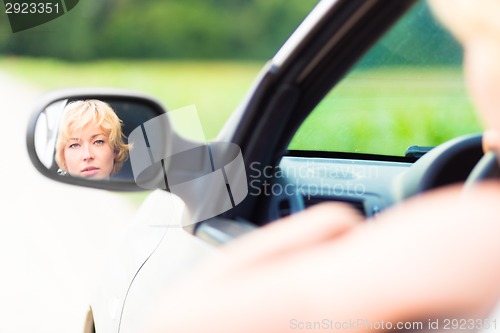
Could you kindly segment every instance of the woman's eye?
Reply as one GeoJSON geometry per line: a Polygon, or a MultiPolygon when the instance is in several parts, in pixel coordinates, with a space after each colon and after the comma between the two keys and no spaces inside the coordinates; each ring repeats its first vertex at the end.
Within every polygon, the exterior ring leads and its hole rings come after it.
{"type": "Polygon", "coordinates": [[[69,147],[70,149],[74,149],[79,147],[79,144],[77,143],[72,143],[74,144],[70,144],[69,147]]]}
{"type": "Polygon", "coordinates": [[[101,139],[97,140],[94,142],[94,144],[99,145],[101,145],[105,143],[105,141],[101,139]]]}

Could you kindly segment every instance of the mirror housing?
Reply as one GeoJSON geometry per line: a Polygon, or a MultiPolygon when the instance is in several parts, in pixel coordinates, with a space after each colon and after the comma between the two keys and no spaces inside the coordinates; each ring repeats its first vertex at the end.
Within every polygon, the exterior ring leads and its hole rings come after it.
{"type": "MultiPolygon", "coordinates": [[[[55,91],[44,96],[35,108],[28,125],[27,136],[27,147],[29,156],[36,169],[45,176],[56,181],[81,186],[117,191],[142,191],[146,190],[135,183],[130,159],[125,161],[120,171],[110,177],[109,181],[101,180],[93,180],[79,177],[67,176],[62,176],[55,159],[56,141],[62,116],[66,105],[74,101],[87,100],[100,100],[110,105],[122,123],[122,131],[126,139],[134,130],[140,128],[146,122],[159,116],[165,116],[164,123],[169,124],[166,110],[159,101],[149,96],[132,91],[103,88],[87,89],[72,89],[55,91]]],[[[172,125],[157,134],[165,136],[165,140],[157,139],[166,143],[166,137],[172,135],[167,131],[172,131],[172,125]]]]}

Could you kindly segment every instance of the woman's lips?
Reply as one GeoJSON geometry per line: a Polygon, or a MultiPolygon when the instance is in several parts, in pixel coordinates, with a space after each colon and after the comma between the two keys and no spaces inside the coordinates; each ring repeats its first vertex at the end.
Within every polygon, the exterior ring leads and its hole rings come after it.
{"type": "Polygon", "coordinates": [[[81,173],[82,173],[84,177],[89,177],[93,176],[99,172],[99,168],[95,167],[87,167],[83,169],[82,168],[81,173]]]}

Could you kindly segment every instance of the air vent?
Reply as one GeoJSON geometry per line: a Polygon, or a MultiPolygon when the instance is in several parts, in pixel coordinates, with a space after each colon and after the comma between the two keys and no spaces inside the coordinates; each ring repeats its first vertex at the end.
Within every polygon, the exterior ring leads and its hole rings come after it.
{"type": "Polygon", "coordinates": [[[366,216],[366,213],[363,200],[359,200],[347,198],[331,197],[320,197],[314,196],[316,197],[303,197],[305,209],[306,208],[307,208],[320,203],[327,202],[339,202],[346,203],[350,205],[357,210],[364,216],[366,216]]]}

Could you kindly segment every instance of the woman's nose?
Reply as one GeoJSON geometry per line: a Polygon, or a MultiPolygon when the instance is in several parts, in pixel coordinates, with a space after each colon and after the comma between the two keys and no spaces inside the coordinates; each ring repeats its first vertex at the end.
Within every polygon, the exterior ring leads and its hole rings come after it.
{"type": "Polygon", "coordinates": [[[88,145],[83,145],[83,159],[84,161],[93,160],[94,158],[94,156],[92,148],[88,145]]]}

